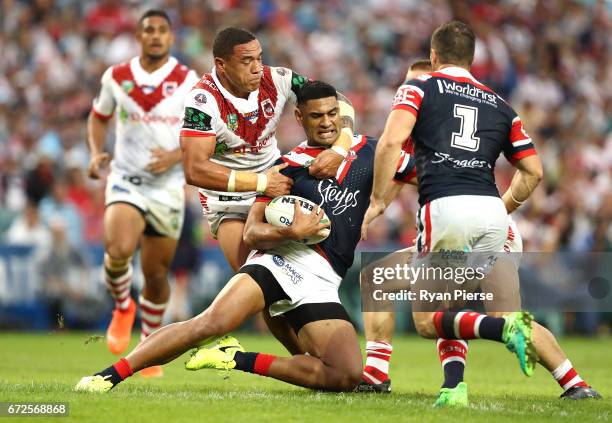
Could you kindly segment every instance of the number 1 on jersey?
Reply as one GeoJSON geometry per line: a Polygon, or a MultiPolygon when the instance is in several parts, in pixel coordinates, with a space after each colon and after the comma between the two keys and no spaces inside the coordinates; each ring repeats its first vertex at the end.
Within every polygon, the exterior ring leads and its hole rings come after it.
{"type": "Polygon", "coordinates": [[[479,148],[480,137],[475,137],[475,132],[477,131],[478,109],[474,107],[456,104],[454,106],[454,117],[460,119],[461,121],[459,132],[453,132],[452,136],[451,147],[457,148],[470,151],[477,151],[479,148]]]}

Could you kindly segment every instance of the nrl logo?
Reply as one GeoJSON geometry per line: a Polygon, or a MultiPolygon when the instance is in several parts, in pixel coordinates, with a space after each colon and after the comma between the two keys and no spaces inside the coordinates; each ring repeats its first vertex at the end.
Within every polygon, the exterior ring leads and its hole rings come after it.
{"type": "Polygon", "coordinates": [[[177,88],[179,84],[175,81],[167,81],[169,82],[164,82],[162,86],[162,93],[164,97],[167,97],[172,95],[177,88]]]}
{"type": "Polygon", "coordinates": [[[238,128],[238,122],[237,115],[235,114],[228,114],[227,117],[227,127],[233,132],[235,132],[238,128]]]}
{"type": "Polygon", "coordinates": [[[134,82],[130,80],[126,80],[121,83],[121,86],[123,90],[126,94],[130,94],[134,87],[134,82]]]}
{"type": "Polygon", "coordinates": [[[274,108],[270,99],[264,99],[266,100],[262,101],[260,105],[262,109],[263,113],[264,116],[268,119],[270,119],[274,114],[274,108]]]}
{"type": "Polygon", "coordinates": [[[195,102],[199,104],[203,104],[207,102],[207,100],[205,94],[201,93],[198,93],[194,98],[195,102]]]}

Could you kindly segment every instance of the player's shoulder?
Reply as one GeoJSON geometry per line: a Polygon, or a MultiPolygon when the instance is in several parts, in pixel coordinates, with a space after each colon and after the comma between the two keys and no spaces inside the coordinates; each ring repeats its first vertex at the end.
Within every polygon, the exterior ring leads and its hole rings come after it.
{"type": "Polygon", "coordinates": [[[107,72],[111,72],[113,75],[120,74],[127,74],[132,75],[132,62],[139,59],[139,58],[140,57],[136,56],[130,59],[110,66],[107,70],[107,72]]]}
{"type": "Polygon", "coordinates": [[[290,77],[293,71],[290,69],[285,67],[269,66],[264,66],[264,70],[265,68],[269,69],[271,75],[283,78],[284,77],[290,77]]]}
{"type": "Polygon", "coordinates": [[[284,67],[267,67],[268,73],[264,67],[264,76],[268,74],[279,92],[289,96],[292,91],[295,95],[308,80],[308,78],[299,74],[292,69],[284,67]]]}
{"type": "Polygon", "coordinates": [[[205,74],[198,79],[187,94],[185,102],[186,106],[195,107],[204,110],[219,110],[218,99],[222,94],[215,84],[213,79],[211,78],[211,74],[205,74]]]}
{"type": "Polygon", "coordinates": [[[325,148],[323,147],[314,147],[308,146],[307,142],[305,141],[298,145],[288,152],[282,155],[280,159],[283,163],[287,163],[289,167],[298,168],[307,168],[325,148]]]}
{"type": "Polygon", "coordinates": [[[375,151],[378,140],[377,138],[368,135],[360,134],[354,134],[351,149],[356,150],[360,150],[364,148],[369,149],[375,151]]]}
{"type": "Polygon", "coordinates": [[[282,67],[264,66],[264,79],[266,76],[271,79],[276,87],[280,88],[288,86],[291,82],[293,72],[290,68],[282,67]]]}
{"type": "Polygon", "coordinates": [[[428,85],[433,84],[435,83],[432,76],[433,72],[431,73],[427,73],[420,75],[416,78],[410,79],[405,80],[402,84],[402,86],[413,86],[417,87],[422,88],[428,85]]]}
{"type": "Polygon", "coordinates": [[[192,91],[205,91],[211,94],[220,93],[220,91],[213,79],[211,73],[206,73],[201,76],[192,88],[192,91]]]}
{"type": "Polygon", "coordinates": [[[273,80],[277,81],[284,80],[291,80],[296,74],[292,69],[284,67],[264,66],[264,72],[268,71],[273,80]]]}
{"type": "MultiPolygon", "coordinates": [[[[102,83],[108,83],[114,81],[120,84],[124,81],[133,81],[133,75],[131,69],[131,60],[126,61],[118,63],[110,66],[106,69],[102,75],[101,79],[102,83]]],[[[130,87],[123,87],[127,90],[130,87]]]]}
{"type": "Polygon", "coordinates": [[[197,74],[185,64],[181,62],[177,59],[173,57],[173,63],[175,63],[174,67],[173,67],[172,71],[178,79],[186,79],[191,76],[195,74],[197,78],[197,74]]]}

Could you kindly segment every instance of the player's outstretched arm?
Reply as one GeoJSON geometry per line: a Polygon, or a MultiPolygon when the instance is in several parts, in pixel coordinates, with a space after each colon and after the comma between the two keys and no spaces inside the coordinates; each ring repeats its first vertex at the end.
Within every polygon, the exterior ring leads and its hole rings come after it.
{"type": "Polygon", "coordinates": [[[511,213],[527,200],[527,199],[533,192],[543,177],[543,170],[540,158],[536,155],[532,155],[516,161],[514,164],[517,170],[508,189],[502,196],[507,212],[511,213]]]}
{"type": "Polygon", "coordinates": [[[288,194],[293,181],[278,171],[287,165],[276,166],[264,173],[256,173],[248,171],[236,171],[215,163],[210,160],[214,152],[216,141],[215,136],[189,137],[180,136],[184,172],[187,183],[202,188],[230,192],[242,192],[257,191],[271,197],[288,194]]]}
{"type": "Polygon", "coordinates": [[[292,240],[299,241],[317,233],[321,230],[329,226],[329,223],[321,225],[320,220],[325,215],[321,207],[316,213],[306,214],[302,212],[301,208],[297,201],[294,210],[294,218],[292,224],[286,227],[277,227],[270,224],[265,221],[265,214],[266,202],[255,202],[248,215],[243,234],[243,239],[247,248],[265,250],[273,248],[286,242],[292,240]]]}

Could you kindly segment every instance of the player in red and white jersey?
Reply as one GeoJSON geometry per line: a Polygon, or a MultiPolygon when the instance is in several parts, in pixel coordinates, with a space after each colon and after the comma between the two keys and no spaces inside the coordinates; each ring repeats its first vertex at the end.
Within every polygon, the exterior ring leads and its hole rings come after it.
{"type": "MultiPolygon", "coordinates": [[[[110,160],[111,155],[103,150],[111,116],[115,118],[116,141],[106,188],[104,227],[105,252],[104,263],[105,280],[116,305],[107,334],[107,344],[112,353],[119,354],[127,348],[136,311],[136,305],[130,294],[132,274],[131,258],[140,242],[141,262],[145,281],[140,300],[143,339],[160,326],[170,291],[167,279],[168,270],[174,256],[183,221],[184,209],[184,174],[180,165],[181,155],[178,139],[184,100],[188,92],[198,80],[196,73],[178,62],[169,52],[173,39],[169,18],[162,10],[149,10],[138,21],[137,37],[142,49],[141,55],[125,63],[110,67],[102,76],[100,93],[94,101],[88,121],[88,143],[91,153],[89,176],[95,179],[100,177],[100,168],[110,160]]],[[[144,374],[161,375],[161,367],[148,369],[144,374]]]]}
{"type": "MultiPolygon", "coordinates": [[[[271,198],[288,193],[292,183],[291,179],[279,173],[279,167],[271,167],[279,155],[275,134],[279,119],[287,105],[296,105],[296,93],[307,79],[287,68],[263,66],[262,61],[262,49],[256,37],[246,30],[230,27],[219,32],[215,37],[213,48],[215,66],[211,73],[205,74],[187,97],[181,138],[184,166],[187,182],[200,188],[200,198],[211,229],[231,267],[236,271],[244,262],[249,252],[245,246],[242,237],[245,219],[258,191],[271,198]]],[[[352,123],[354,112],[345,96],[340,96],[341,113],[345,120],[345,127],[332,149],[318,156],[309,167],[310,174],[321,179],[333,177],[346,156],[352,141],[352,123]]],[[[337,135],[329,132],[328,137],[337,135]]]]}

